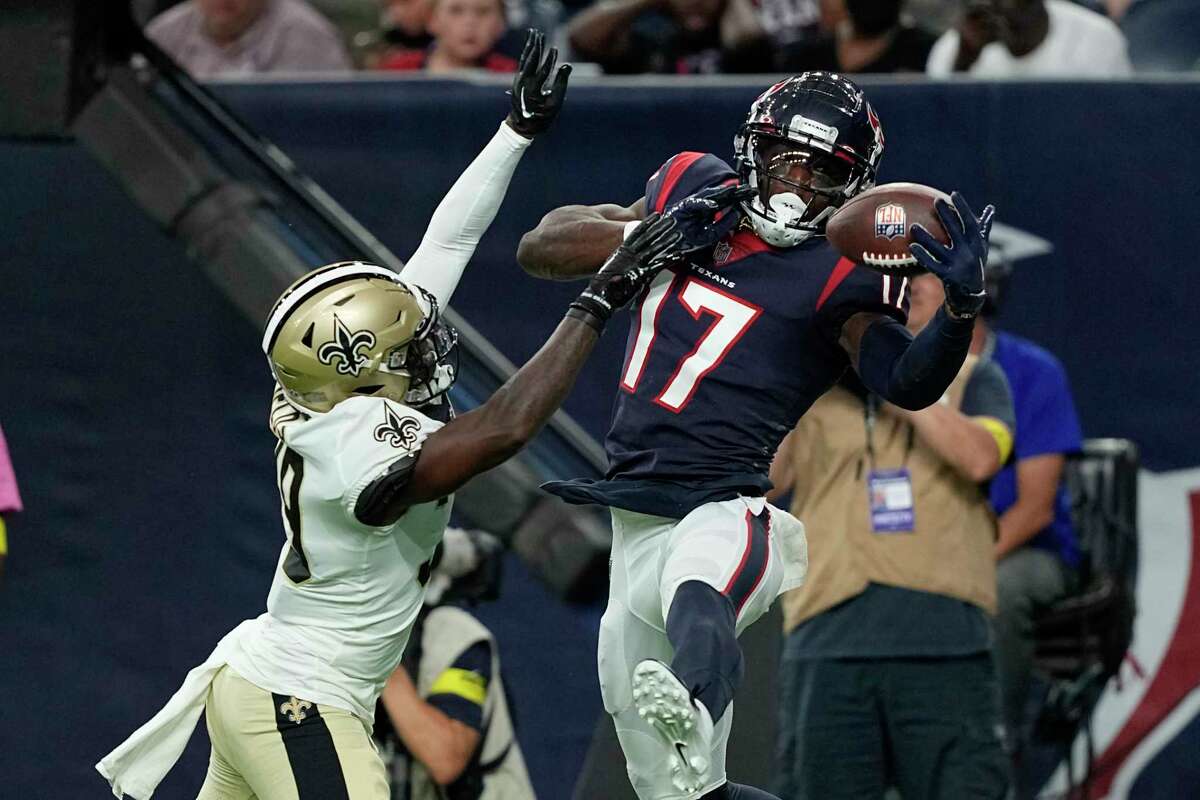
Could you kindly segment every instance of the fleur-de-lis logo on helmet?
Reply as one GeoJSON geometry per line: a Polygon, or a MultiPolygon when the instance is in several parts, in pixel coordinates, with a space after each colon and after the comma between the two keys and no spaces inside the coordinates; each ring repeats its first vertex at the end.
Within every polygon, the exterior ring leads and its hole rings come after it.
{"type": "Polygon", "coordinates": [[[374,430],[374,437],[377,441],[384,442],[396,448],[410,448],[417,443],[420,424],[415,417],[399,417],[390,407],[385,405],[385,422],[377,426],[374,430]]]}
{"type": "Polygon", "coordinates": [[[357,377],[369,359],[360,349],[369,349],[375,346],[376,336],[369,330],[360,330],[352,333],[346,325],[335,315],[335,339],[321,345],[317,352],[318,359],[322,364],[333,365],[337,360],[336,371],[341,374],[357,377]]]}

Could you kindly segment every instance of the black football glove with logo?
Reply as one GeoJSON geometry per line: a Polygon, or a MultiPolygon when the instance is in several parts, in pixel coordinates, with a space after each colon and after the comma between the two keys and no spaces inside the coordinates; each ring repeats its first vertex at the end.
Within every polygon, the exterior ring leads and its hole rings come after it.
{"type": "Polygon", "coordinates": [[[550,48],[548,54],[543,58],[545,36],[541,31],[530,29],[510,92],[512,109],[506,120],[508,125],[520,135],[531,139],[542,133],[549,127],[560,111],[572,67],[568,64],[561,65],[554,74],[552,85],[546,87],[556,64],[558,54],[556,48],[550,48]]]}
{"type": "Polygon", "coordinates": [[[984,269],[987,260],[989,237],[995,210],[991,204],[985,207],[981,216],[977,217],[960,193],[952,192],[952,205],[939,198],[935,203],[935,209],[951,240],[949,247],[936,240],[922,225],[914,224],[909,231],[914,242],[909,249],[921,266],[941,279],[945,288],[947,310],[952,317],[958,319],[972,319],[981,311],[986,299],[984,269]]]}
{"type": "Polygon", "coordinates": [[[614,311],[627,305],[666,264],[680,257],[681,234],[676,228],[676,221],[670,217],[656,213],[646,217],[614,252],[591,280],[588,286],[570,306],[566,315],[581,319],[600,331],[614,311]]]}
{"type": "Polygon", "coordinates": [[[666,215],[674,219],[682,236],[682,252],[687,253],[711,247],[736,228],[741,216],[736,204],[753,197],[758,193],[753,187],[742,185],[709,187],[681,200],[666,211],[666,215]]]}

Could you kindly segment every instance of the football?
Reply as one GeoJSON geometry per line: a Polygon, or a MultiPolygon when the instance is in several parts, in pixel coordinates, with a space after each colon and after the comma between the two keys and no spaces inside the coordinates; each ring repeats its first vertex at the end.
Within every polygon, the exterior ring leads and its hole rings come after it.
{"type": "Polygon", "coordinates": [[[837,251],[847,258],[883,274],[909,276],[923,272],[908,248],[913,241],[908,232],[914,223],[919,223],[944,244],[949,244],[949,237],[935,211],[934,202],[937,198],[950,199],[948,195],[931,187],[915,183],[890,183],[875,187],[850,199],[828,220],[826,231],[827,238],[837,251]]]}

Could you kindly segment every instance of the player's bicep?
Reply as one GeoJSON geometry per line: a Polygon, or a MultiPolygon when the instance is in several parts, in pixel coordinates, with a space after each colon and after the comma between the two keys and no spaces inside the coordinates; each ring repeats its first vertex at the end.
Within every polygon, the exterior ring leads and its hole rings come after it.
{"type": "Polygon", "coordinates": [[[630,221],[635,220],[640,220],[645,218],[647,214],[647,205],[645,195],[625,209],[625,212],[628,216],[630,221]]]}
{"type": "Polygon", "coordinates": [[[644,196],[627,206],[622,206],[618,204],[603,204],[587,207],[594,213],[606,220],[616,222],[628,222],[643,219],[646,215],[646,200],[644,196]]]}
{"type": "Polygon", "coordinates": [[[536,227],[522,236],[517,248],[517,261],[526,272],[537,277],[555,280],[571,280],[591,276],[623,241],[625,225],[645,217],[645,198],[641,198],[628,206],[613,204],[563,206],[547,213],[536,227]]]}

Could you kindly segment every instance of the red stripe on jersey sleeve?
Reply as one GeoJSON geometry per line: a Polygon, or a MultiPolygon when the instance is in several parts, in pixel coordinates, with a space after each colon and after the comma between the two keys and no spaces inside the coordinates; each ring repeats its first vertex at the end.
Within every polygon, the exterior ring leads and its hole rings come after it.
{"type": "Polygon", "coordinates": [[[698,160],[703,157],[704,153],[694,152],[683,152],[673,158],[670,163],[665,176],[655,204],[655,211],[660,213],[664,211],[669,197],[679,180],[689,167],[698,160]]]}
{"type": "Polygon", "coordinates": [[[849,274],[855,266],[855,263],[842,256],[838,261],[830,275],[816,303],[816,310],[820,310],[823,305],[849,274]]]}

